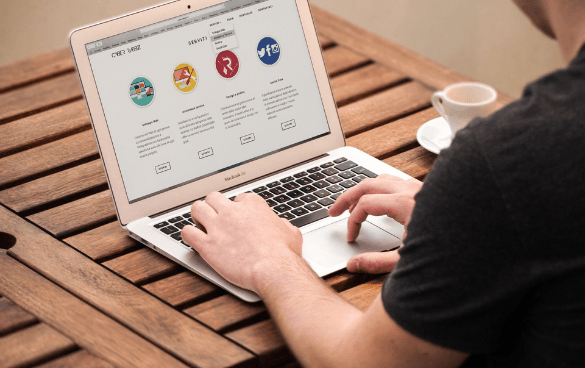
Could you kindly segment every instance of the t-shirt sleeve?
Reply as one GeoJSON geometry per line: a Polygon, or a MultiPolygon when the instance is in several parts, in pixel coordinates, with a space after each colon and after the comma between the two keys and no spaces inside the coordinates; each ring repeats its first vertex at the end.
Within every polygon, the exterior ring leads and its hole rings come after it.
{"type": "Polygon", "coordinates": [[[400,326],[417,336],[438,345],[473,354],[486,353],[495,349],[504,323],[522,297],[519,286],[523,283],[527,272],[521,261],[521,247],[505,204],[488,165],[481,152],[481,147],[474,138],[473,130],[468,128],[459,132],[451,147],[443,152],[437,159],[422,188],[415,198],[416,202],[404,244],[400,251],[401,258],[392,274],[386,279],[382,292],[383,303],[387,312],[400,326]]]}

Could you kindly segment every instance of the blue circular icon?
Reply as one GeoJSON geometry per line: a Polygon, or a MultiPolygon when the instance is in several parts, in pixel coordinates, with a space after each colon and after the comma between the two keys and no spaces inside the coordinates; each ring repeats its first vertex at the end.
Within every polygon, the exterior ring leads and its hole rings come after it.
{"type": "Polygon", "coordinates": [[[275,64],[279,61],[281,53],[280,45],[274,38],[270,37],[265,37],[260,40],[258,44],[257,49],[258,56],[261,62],[267,65],[271,66],[275,64]]]}

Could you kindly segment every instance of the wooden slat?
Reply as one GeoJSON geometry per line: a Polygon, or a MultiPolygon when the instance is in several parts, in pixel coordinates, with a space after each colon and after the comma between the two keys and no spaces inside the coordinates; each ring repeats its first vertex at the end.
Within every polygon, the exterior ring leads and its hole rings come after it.
{"type": "Polygon", "coordinates": [[[82,160],[98,155],[98,151],[94,136],[92,131],[87,131],[43,145],[9,156],[0,159],[0,188],[28,178],[37,176],[42,173],[48,171],[82,160]]]}
{"type": "Polygon", "coordinates": [[[0,202],[17,212],[28,211],[33,210],[37,207],[52,202],[64,199],[86,191],[106,186],[107,183],[101,160],[95,160],[88,163],[84,164],[50,175],[10,188],[0,192],[0,202]]]}
{"type": "Polygon", "coordinates": [[[142,245],[128,236],[127,231],[122,228],[120,224],[116,221],[86,232],[64,239],[64,241],[94,260],[99,261],[105,258],[109,258],[137,247],[142,247],[142,245]]]}
{"type": "MultiPolygon", "coordinates": [[[[25,306],[29,311],[67,336],[67,338],[42,324],[37,326],[45,330],[30,332],[35,326],[22,331],[25,335],[24,341],[38,339],[46,346],[51,346],[50,352],[58,351],[60,353],[77,345],[85,348],[94,354],[120,367],[148,366],[153,367],[185,367],[182,363],[121,325],[65,291],[4,253],[0,253],[0,290],[17,303],[25,306]]],[[[19,346],[12,340],[3,345],[0,341],[0,351],[9,346],[17,355],[25,355],[27,350],[36,350],[25,345],[19,346]]],[[[12,225],[17,225],[16,231],[24,243],[29,239],[22,232],[26,233],[29,224],[9,219],[12,225]]],[[[82,278],[88,275],[79,270],[77,277],[82,278]]],[[[48,235],[36,238],[36,242],[44,238],[52,240],[48,235]]],[[[10,338],[20,333],[16,332],[4,339],[10,338]]],[[[87,293],[93,293],[96,289],[88,289],[87,293]]],[[[104,280],[94,279],[94,284],[104,280]]],[[[44,355],[49,354],[45,348],[44,355]]],[[[2,357],[0,353],[0,367],[2,357]]],[[[7,218],[1,214],[2,219],[7,218]]]]}
{"type": "MultiPolygon", "coordinates": [[[[25,222],[16,215],[0,207],[0,231],[9,232],[19,240],[9,253],[18,260],[68,291],[132,330],[190,365],[202,367],[233,366],[249,366],[255,364],[253,355],[137,287],[117,276],[103,267],[29,223],[25,222]]],[[[62,298],[48,300],[41,305],[49,308],[58,305],[50,300],[57,300],[62,304],[62,298]]],[[[23,305],[11,295],[2,293],[19,305],[23,305]]],[[[95,331],[109,332],[107,327],[101,327],[95,331]]],[[[95,318],[83,318],[91,322],[95,318]]],[[[38,280],[30,285],[41,284],[38,280]]],[[[126,346],[127,351],[136,351],[126,346]]],[[[31,311],[41,319],[39,313],[31,311]]],[[[75,311],[79,308],[67,308],[75,311]]],[[[86,347],[91,353],[96,352],[86,347]]],[[[95,355],[106,358],[99,354],[95,355]]]]}
{"type": "Polygon", "coordinates": [[[368,282],[347,290],[339,294],[343,297],[343,298],[356,307],[362,310],[366,310],[376,298],[380,294],[383,283],[387,276],[385,275],[368,282]]]}
{"type": "Polygon", "coordinates": [[[334,45],[334,42],[330,39],[324,36],[320,35],[318,35],[318,39],[322,50],[330,47],[334,45]]]}
{"type": "Polygon", "coordinates": [[[439,116],[434,108],[429,108],[414,114],[406,117],[367,131],[363,133],[348,138],[346,142],[348,146],[355,147],[377,158],[385,158],[394,151],[399,150],[417,143],[416,134],[419,128],[426,122],[439,116]]]}
{"type": "Polygon", "coordinates": [[[371,64],[331,79],[331,85],[337,105],[341,106],[387,88],[391,86],[409,80],[404,74],[391,70],[378,64],[371,64]]]}
{"type": "MultiPolygon", "coordinates": [[[[472,80],[472,79],[429,60],[372,32],[367,31],[355,25],[316,6],[312,5],[312,13],[318,32],[334,41],[337,45],[342,45],[380,64],[401,72],[434,90],[442,89],[453,83],[472,80]]],[[[499,92],[498,100],[501,106],[508,104],[515,99],[505,94],[499,92]]]]}
{"type": "Polygon", "coordinates": [[[366,63],[370,60],[369,59],[359,55],[343,47],[335,46],[323,51],[323,55],[329,77],[333,77],[345,71],[350,70],[366,63]]]}
{"type": "Polygon", "coordinates": [[[37,368],[115,368],[105,361],[101,359],[96,357],[85,350],[79,350],[60,358],[54,360],[36,367],[37,368]]]}
{"type": "Polygon", "coordinates": [[[383,160],[386,163],[411,176],[420,180],[424,179],[430,170],[437,156],[437,155],[421,147],[416,148],[402,153],[383,160]]]}
{"type": "Polygon", "coordinates": [[[76,74],[70,73],[49,80],[33,84],[29,86],[0,94],[0,105],[2,108],[0,111],[0,123],[51,108],[63,103],[82,98],[82,94],[76,74]]]}
{"type": "Polygon", "coordinates": [[[25,327],[35,323],[38,320],[32,315],[13,303],[5,297],[0,297],[0,337],[11,332],[25,327]]]}
{"type": "Polygon", "coordinates": [[[206,298],[219,292],[219,288],[201,277],[189,271],[185,271],[178,274],[143,286],[143,288],[175,307],[187,303],[192,303],[202,298],[206,298]]]}
{"type": "Polygon", "coordinates": [[[58,356],[75,349],[75,344],[71,340],[45,324],[38,324],[4,337],[0,339],[0,367],[8,368],[34,364],[54,356],[58,356]]]}
{"type": "Polygon", "coordinates": [[[91,128],[91,125],[84,100],[79,100],[41,113],[0,126],[0,157],[22,150],[58,139],[91,128]]]}
{"type": "Polygon", "coordinates": [[[58,74],[74,71],[74,65],[70,50],[66,49],[57,50],[15,61],[0,68],[0,93],[5,90],[26,84],[27,83],[38,81],[58,74]]]}
{"type": "Polygon", "coordinates": [[[431,91],[417,82],[410,82],[377,94],[367,98],[342,107],[338,110],[343,129],[346,136],[351,136],[356,134],[383,124],[384,123],[426,107],[430,106],[431,91]]]}
{"type": "Polygon", "coordinates": [[[29,216],[28,219],[42,227],[57,237],[63,237],[91,226],[96,226],[116,219],[116,214],[109,190],[107,190],[51,209],[29,216]]]}
{"type": "Polygon", "coordinates": [[[127,279],[133,283],[141,283],[158,276],[181,269],[180,265],[148,248],[145,247],[138,250],[103,263],[104,266],[121,276],[127,279]]]}

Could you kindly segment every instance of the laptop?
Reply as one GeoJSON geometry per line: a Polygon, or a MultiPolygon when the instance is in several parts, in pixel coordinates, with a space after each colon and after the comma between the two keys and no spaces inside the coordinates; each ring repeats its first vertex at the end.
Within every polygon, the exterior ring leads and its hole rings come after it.
{"type": "Polygon", "coordinates": [[[320,47],[307,0],[176,0],[73,31],[70,36],[70,44],[120,224],[135,239],[247,302],[259,301],[259,297],[228,282],[213,270],[181,237],[181,227],[188,225],[200,226],[190,217],[190,205],[215,190],[232,199],[240,193],[253,192],[263,197],[276,214],[300,228],[303,235],[303,257],[320,277],[344,268],[349,258],[359,253],[395,249],[401,244],[404,227],[392,219],[371,216],[364,224],[356,242],[346,242],[347,213],[337,218],[328,217],[327,210],[343,192],[365,179],[386,173],[405,179],[410,176],[354,148],[346,146],[320,47]]]}

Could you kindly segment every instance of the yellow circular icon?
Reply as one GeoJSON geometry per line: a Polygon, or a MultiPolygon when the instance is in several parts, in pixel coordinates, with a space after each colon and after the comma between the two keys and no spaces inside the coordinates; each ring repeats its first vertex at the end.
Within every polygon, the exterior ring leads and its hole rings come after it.
{"type": "Polygon", "coordinates": [[[175,69],[173,73],[173,82],[175,86],[180,92],[184,93],[188,93],[192,91],[197,86],[198,82],[198,76],[196,71],[194,67],[187,63],[183,63],[178,65],[175,69]]]}

